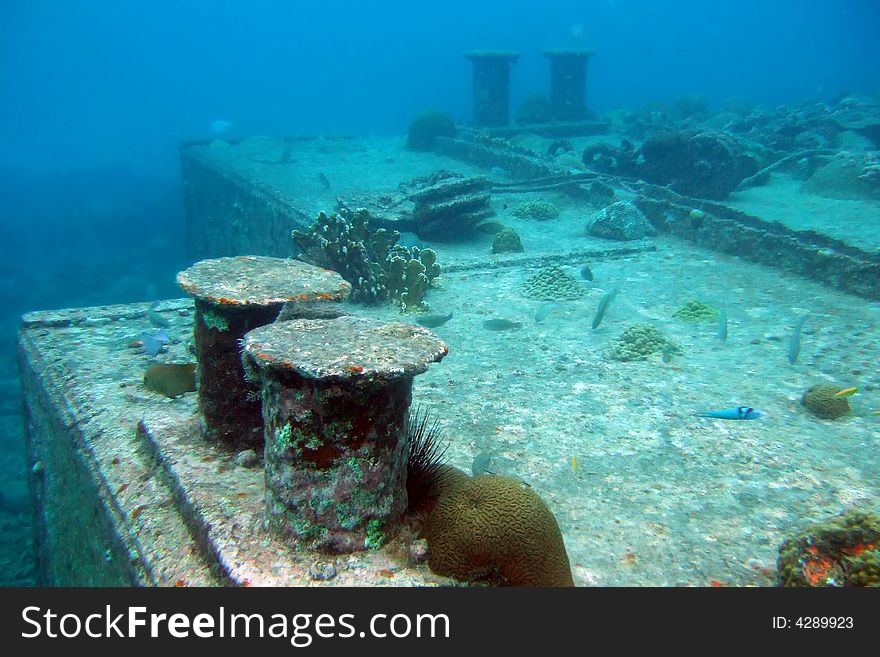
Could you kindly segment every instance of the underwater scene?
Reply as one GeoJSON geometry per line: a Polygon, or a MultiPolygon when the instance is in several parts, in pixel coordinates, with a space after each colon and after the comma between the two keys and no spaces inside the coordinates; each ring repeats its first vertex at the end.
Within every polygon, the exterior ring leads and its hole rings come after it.
{"type": "Polygon", "coordinates": [[[10,2],[2,9],[0,136],[0,363],[0,584],[7,586],[285,586],[871,587],[880,585],[880,81],[879,6],[870,1],[668,2],[445,3],[424,9],[400,3],[168,2],[141,4],[90,0],[80,3],[10,2]]]}

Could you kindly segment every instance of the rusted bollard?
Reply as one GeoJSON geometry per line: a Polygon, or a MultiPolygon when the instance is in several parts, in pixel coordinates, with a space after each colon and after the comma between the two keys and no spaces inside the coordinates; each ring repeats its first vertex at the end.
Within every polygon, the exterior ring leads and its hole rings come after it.
{"type": "Polygon", "coordinates": [[[198,398],[203,432],[207,439],[237,448],[262,448],[263,433],[258,391],[255,385],[245,380],[240,357],[240,339],[250,330],[273,322],[284,304],[290,302],[341,301],[348,296],[351,286],[336,273],[298,261],[259,256],[238,256],[201,261],[177,275],[178,284],[195,299],[195,348],[198,365],[198,398]]]}
{"type": "Polygon", "coordinates": [[[406,425],[411,402],[413,378],[447,355],[448,347],[427,329],[402,323],[387,324],[354,316],[328,320],[290,320],[255,329],[246,335],[241,359],[252,380],[260,380],[265,438],[266,499],[269,525],[306,548],[335,552],[354,551],[380,546],[406,507],[406,425]]]}

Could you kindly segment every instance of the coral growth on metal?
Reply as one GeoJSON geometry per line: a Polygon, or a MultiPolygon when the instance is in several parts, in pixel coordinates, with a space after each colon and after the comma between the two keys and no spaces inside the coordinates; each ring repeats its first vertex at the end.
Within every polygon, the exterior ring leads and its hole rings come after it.
{"type": "Polygon", "coordinates": [[[225,306],[272,305],[293,301],[342,301],[350,294],[351,286],[338,273],[295,260],[258,256],[236,256],[201,261],[177,275],[177,282],[184,291],[198,299],[225,306]]]}

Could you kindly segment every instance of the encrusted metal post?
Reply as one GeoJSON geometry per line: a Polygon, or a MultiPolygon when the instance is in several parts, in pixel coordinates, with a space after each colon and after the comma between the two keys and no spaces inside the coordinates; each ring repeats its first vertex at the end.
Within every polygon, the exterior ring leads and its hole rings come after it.
{"type": "Polygon", "coordinates": [[[400,323],[388,324],[356,317],[343,317],[331,320],[295,320],[278,322],[247,333],[241,359],[251,378],[260,381],[265,432],[265,466],[268,524],[301,547],[332,552],[356,551],[380,546],[406,509],[407,424],[414,376],[426,371],[430,363],[442,360],[449,348],[427,329],[400,323]]]}
{"type": "Polygon", "coordinates": [[[584,50],[548,50],[543,53],[550,61],[550,74],[551,80],[549,97],[555,118],[564,121],[578,121],[587,117],[587,111],[585,98],[586,84],[586,64],[588,59],[595,52],[584,50]]]}
{"type": "Polygon", "coordinates": [[[336,273],[298,261],[258,256],[239,256],[201,261],[177,275],[178,284],[195,299],[195,353],[198,364],[198,398],[203,432],[207,439],[237,448],[262,448],[263,433],[261,409],[255,385],[246,381],[240,359],[240,339],[250,330],[273,322],[286,302],[340,301],[346,298],[351,286],[336,273]]]}
{"type": "Polygon", "coordinates": [[[518,60],[520,53],[504,51],[474,51],[465,54],[473,66],[474,124],[478,126],[506,126],[509,121],[510,81],[510,71],[512,64],[518,60]]]}

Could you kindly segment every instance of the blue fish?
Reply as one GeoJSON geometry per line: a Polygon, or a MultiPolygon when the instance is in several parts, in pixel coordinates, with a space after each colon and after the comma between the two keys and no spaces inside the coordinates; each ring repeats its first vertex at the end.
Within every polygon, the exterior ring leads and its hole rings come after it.
{"type": "Polygon", "coordinates": [[[153,334],[142,332],[140,336],[144,352],[152,356],[158,355],[169,341],[169,337],[164,329],[161,329],[153,334]]]}
{"type": "Polygon", "coordinates": [[[560,307],[560,304],[555,302],[548,302],[541,305],[536,312],[535,317],[536,323],[540,323],[550,315],[554,311],[560,307]]]}
{"type": "Polygon", "coordinates": [[[157,301],[150,305],[147,311],[147,318],[152,325],[158,327],[166,328],[171,326],[171,322],[160,314],[157,309],[159,302],[157,301]]]}
{"type": "Polygon", "coordinates": [[[218,119],[219,120],[212,121],[210,125],[210,130],[213,135],[218,135],[226,133],[234,124],[224,120],[218,119]]]}
{"type": "Polygon", "coordinates": [[[738,420],[745,420],[756,419],[764,415],[762,411],[746,406],[739,406],[734,408],[721,410],[699,412],[694,415],[700,417],[706,417],[719,419],[738,420]]]}

